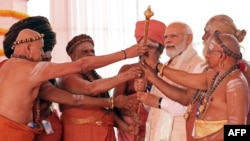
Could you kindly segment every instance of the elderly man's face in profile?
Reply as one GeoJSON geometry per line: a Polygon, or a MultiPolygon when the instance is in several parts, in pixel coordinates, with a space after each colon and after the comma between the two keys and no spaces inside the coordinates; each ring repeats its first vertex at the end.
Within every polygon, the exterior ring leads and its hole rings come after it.
{"type": "Polygon", "coordinates": [[[203,43],[203,53],[204,57],[206,54],[206,50],[207,52],[210,43],[214,36],[215,31],[221,31],[221,25],[222,27],[221,23],[220,23],[213,21],[208,21],[208,22],[205,27],[204,29],[204,33],[202,37],[203,43]]]}

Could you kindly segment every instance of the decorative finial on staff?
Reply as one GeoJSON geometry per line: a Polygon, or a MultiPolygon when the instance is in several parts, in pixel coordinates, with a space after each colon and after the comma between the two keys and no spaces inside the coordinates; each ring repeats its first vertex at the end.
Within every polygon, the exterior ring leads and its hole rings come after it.
{"type": "Polygon", "coordinates": [[[146,18],[146,20],[149,20],[154,14],[152,10],[151,11],[151,6],[149,5],[147,9],[147,10],[144,11],[144,15],[146,18]]]}
{"type": "MultiPolygon", "coordinates": [[[[143,37],[144,41],[144,45],[147,45],[148,35],[149,27],[149,23],[150,19],[154,14],[152,10],[151,11],[151,6],[148,6],[147,10],[143,12],[145,13],[144,14],[146,21],[145,19],[144,33],[144,39],[143,37]]],[[[148,53],[145,53],[146,56],[148,56],[148,53]]]]}
{"type": "MultiPolygon", "coordinates": [[[[146,11],[144,11],[145,18],[144,33],[143,43],[146,47],[148,41],[146,40],[148,40],[149,24],[150,19],[154,14],[151,9],[151,5],[150,7],[149,5],[146,11]]],[[[145,74],[140,74],[137,79],[135,79],[134,83],[134,87],[137,93],[138,92],[145,92],[146,90],[147,85],[147,81],[144,75],[145,74]]],[[[140,118],[140,110],[142,109],[140,109],[142,105],[142,103],[139,103],[137,111],[137,116],[135,120],[137,122],[139,122],[140,118]]],[[[139,139],[137,134],[135,134],[134,137],[134,141],[138,141],[139,139]]],[[[143,54],[146,56],[148,56],[148,53],[143,54]]],[[[142,57],[141,60],[143,60],[142,57]]]]}

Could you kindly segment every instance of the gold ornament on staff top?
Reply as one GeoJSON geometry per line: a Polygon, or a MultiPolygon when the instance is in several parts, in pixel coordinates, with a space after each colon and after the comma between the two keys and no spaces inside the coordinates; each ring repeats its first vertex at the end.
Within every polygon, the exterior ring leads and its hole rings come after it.
{"type": "MultiPolygon", "coordinates": [[[[144,14],[146,21],[145,19],[144,31],[144,35],[143,42],[144,40],[144,45],[147,45],[148,35],[149,27],[149,23],[150,19],[154,14],[152,10],[151,11],[151,6],[148,6],[147,10],[143,12],[145,13],[144,14]]],[[[144,54],[146,55],[144,56],[148,56],[148,52],[144,54]]]]}
{"type": "MultiPolygon", "coordinates": [[[[148,38],[149,24],[150,18],[155,14],[152,11],[150,6],[149,5],[146,11],[144,11],[144,15],[146,19],[145,21],[144,30],[144,34],[143,43],[146,47],[148,43],[148,38]]],[[[146,90],[147,85],[147,81],[144,75],[145,74],[138,74],[138,78],[135,79],[134,83],[134,87],[137,93],[138,92],[145,92],[146,90]]],[[[140,119],[139,114],[140,116],[140,111],[141,103],[139,103],[136,113],[137,115],[135,121],[138,122],[139,122],[140,119]]],[[[138,141],[139,139],[136,133],[134,136],[134,141],[138,141]]],[[[144,56],[148,56],[148,53],[145,53],[142,57],[141,55],[141,59],[142,61],[144,56]]]]}

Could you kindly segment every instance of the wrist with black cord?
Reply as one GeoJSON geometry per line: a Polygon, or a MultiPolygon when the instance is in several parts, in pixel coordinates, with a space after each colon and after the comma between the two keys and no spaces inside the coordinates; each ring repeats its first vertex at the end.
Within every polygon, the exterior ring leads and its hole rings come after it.
{"type": "Polygon", "coordinates": [[[161,109],[161,103],[163,98],[161,96],[158,101],[158,108],[161,109]]]}

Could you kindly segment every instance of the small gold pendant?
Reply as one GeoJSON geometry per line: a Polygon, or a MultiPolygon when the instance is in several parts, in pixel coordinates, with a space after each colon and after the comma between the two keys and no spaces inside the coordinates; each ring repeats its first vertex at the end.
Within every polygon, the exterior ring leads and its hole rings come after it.
{"type": "Polygon", "coordinates": [[[204,98],[203,103],[207,103],[207,99],[205,99],[204,98]]]}
{"type": "Polygon", "coordinates": [[[204,105],[200,105],[199,110],[200,113],[203,113],[205,109],[205,106],[204,105]]]}

